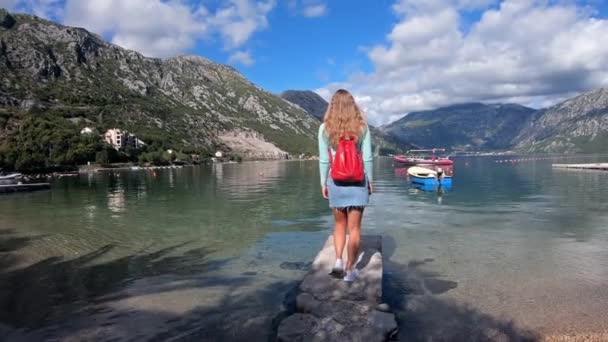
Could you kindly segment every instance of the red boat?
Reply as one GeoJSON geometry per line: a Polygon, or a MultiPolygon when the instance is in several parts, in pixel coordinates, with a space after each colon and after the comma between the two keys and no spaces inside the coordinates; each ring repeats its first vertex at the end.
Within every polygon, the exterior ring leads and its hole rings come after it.
{"type": "Polygon", "coordinates": [[[435,154],[437,152],[444,152],[446,149],[432,149],[430,150],[414,150],[408,151],[408,154],[413,153],[420,153],[431,152],[432,154],[430,158],[419,156],[406,156],[408,155],[400,156],[395,156],[394,159],[395,162],[405,165],[435,165],[440,166],[453,165],[453,161],[446,157],[436,157],[435,154]]]}

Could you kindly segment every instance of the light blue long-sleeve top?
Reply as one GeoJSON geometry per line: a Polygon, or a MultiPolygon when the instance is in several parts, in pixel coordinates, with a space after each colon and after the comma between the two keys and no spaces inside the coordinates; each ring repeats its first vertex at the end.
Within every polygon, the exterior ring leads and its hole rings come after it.
{"type": "MultiPolygon", "coordinates": [[[[329,150],[330,146],[329,138],[325,131],[325,125],[324,123],[320,126],[318,135],[319,157],[319,164],[321,187],[326,185],[330,164],[329,150]]],[[[364,171],[369,182],[372,182],[373,178],[373,156],[371,144],[371,136],[369,128],[367,126],[363,135],[363,138],[358,141],[358,147],[361,152],[364,165],[364,171]]],[[[331,146],[332,159],[335,154],[335,149],[331,146]]]]}

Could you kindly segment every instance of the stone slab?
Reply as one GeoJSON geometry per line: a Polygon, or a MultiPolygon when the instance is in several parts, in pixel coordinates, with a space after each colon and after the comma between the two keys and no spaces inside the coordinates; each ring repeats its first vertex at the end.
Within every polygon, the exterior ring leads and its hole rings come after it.
{"type": "Polygon", "coordinates": [[[323,247],[314,260],[311,269],[306,275],[299,287],[299,293],[296,298],[296,313],[284,319],[279,325],[277,333],[277,340],[282,341],[359,341],[363,342],[388,341],[396,336],[398,328],[395,316],[386,304],[381,304],[383,267],[382,258],[382,237],[362,236],[359,260],[356,267],[360,270],[360,276],[355,282],[349,283],[329,275],[335,261],[335,254],[333,244],[333,236],[329,236],[323,247]]]}
{"type": "MultiPolygon", "coordinates": [[[[329,236],[323,247],[314,260],[311,269],[304,278],[300,286],[300,291],[308,293],[318,300],[337,300],[341,299],[357,301],[365,301],[372,305],[376,305],[381,303],[382,295],[382,280],[383,268],[381,251],[382,241],[381,236],[366,235],[362,236],[360,248],[360,260],[356,266],[359,270],[359,277],[355,282],[351,283],[344,282],[342,279],[328,276],[335,262],[335,253],[333,243],[333,236],[329,236]]],[[[343,260],[347,262],[346,249],[345,249],[343,260]]]]}

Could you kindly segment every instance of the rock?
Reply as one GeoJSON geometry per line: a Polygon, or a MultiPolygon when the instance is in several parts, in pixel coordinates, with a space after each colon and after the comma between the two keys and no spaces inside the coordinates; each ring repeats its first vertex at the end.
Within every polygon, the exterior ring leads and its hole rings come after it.
{"type": "Polygon", "coordinates": [[[309,314],[300,314],[298,313],[291,316],[282,321],[278,329],[277,338],[278,341],[344,341],[344,331],[346,327],[329,317],[321,319],[309,314]]]}
{"type": "Polygon", "coordinates": [[[384,303],[377,305],[376,309],[382,312],[390,312],[390,306],[388,304],[384,303]]]}
{"type": "Polygon", "coordinates": [[[243,329],[263,329],[272,321],[272,317],[266,315],[266,316],[262,315],[262,316],[253,317],[248,319],[243,323],[242,328],[243,329]]]}
{"type": "Polygon", "coordinates": [[[311,262],[282,262],[279,267],[282,269],[289,270],[309,270],[312,264],[311,262]]]}
{"type": "Polygon", "coordinates": [[[341,336],[345,328],[344,326],[337,322],[333,319],[329,317],[325,317],[327,318],[322,319],[321,324],[318,328],[318,330],[313,337],[313,341],[337,341],[342,340],[341,336]]]}
{"type": "Polygon", "coordinates": [[[312,337],[320,324],[319,319],[312,315],[297,313],[290,316],[283,320],[279,326],[277,333],[277,341],[303,341],[312,340],[312,337]]]}
{"type": "Polygon", "coordinates": [[[320,302],[316,300],[313,296],[307,293],[300,293],[296,298],[296,308],[297,312],[304,313],[310,313],[315,311],[320,307],[320,302]]]}
{"type": "Polygon", "coordinates": [[[396,334],[398,330],[397,323],[394,314],[375,310],[370,313],[368,317],[368,322],[370,326],[374,329],[375,335],[382,336],[382,341],[388,340],[396,334]]]}
{"type": "Polygon", "coordinates": [[[7,28],[5,29],[10,29],[16,24],[16,20],[15,19],[9,12],[4,9],[0,8],[0,27],[7,28]]]}

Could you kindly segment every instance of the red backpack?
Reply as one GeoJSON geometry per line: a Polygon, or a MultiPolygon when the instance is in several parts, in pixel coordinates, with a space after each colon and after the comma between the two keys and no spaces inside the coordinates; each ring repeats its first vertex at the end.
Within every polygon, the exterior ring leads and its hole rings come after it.
{"type": "Polygon", "coordinates": [[[364,181],[365,177],[363,163],[361,154],[357,151],[356,136],[352,134],[342,134],[340,137],[339,143],[332,161],[331,149],[329,149],[329,156],[331,172],[330,175],[335,182],[350,183],[360,183],[364,181]]]}

